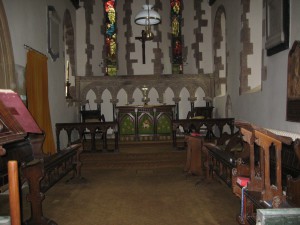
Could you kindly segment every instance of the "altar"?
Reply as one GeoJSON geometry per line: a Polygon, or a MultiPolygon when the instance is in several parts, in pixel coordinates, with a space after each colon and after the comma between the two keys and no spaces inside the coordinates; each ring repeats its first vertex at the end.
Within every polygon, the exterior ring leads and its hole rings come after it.
{"type": "Polygon", "coordinates": [[[167,140],[172,140],[172,120],[174,119],[175,111],[175,105],[150,105],[136,106],[120,106],[116,107],[116,118],[118,122],[119,127],[120,141],[144,141],[167,140]]]}

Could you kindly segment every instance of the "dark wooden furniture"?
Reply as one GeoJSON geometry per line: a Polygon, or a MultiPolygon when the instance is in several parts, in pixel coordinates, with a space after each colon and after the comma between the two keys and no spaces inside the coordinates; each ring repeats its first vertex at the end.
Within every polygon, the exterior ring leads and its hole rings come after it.
{"type": "Polygon", "coordinates": [[[208,143],[206,143],[205,146],[205,150],[204,150],[207,156],[207,164],[206,162],[207,167],[206,172],[207,170],[206,176],[207,180],[212,178],[216,175],[217,176],[224,181],[224,183],[231,187],[232,181],[232,169],[235,167],[236,163],[236,159],[234,155],[229,153],[229,152],[216,148],[214,144],[208,143]]]}
{"type": "Polygon", "coordinates": [[[277,135],[267,130],[249,123],[241,121],[236,121],[235,125],[239,128],[246,152],[248,153],[248,158],[238,159],[236,167],[232,171],[232,180],[233,192],[238,196],[242,198],[241,201],[242,206],[241,213],[237,218],[238,224],[256,224],[256,209],[265,209],[299,207],[300,185],[300,160],[298,154],[300,151],[300,140],[293,141],[291,138],[277,135]],[[250,179],[246,188],[243,189],[235,183],[238,176],[249,177],[250,179]],[[283,190],[286,190],[284,195],[283,190]]]}
{"type": "Polygon", "coordinates": [[[116,107],[116,111],[120,134],[120,140],[132,140],[136,141],[147,140],[164,140],[171,139],[172,135],[172,120],[174,119],[175,107],[174,105],[160,105],[154,106],[147,105],[143,106],[122,106],[116,107]]]}
{"type": "Polygon", "coordinates": [[[0,164],[0,191],[7,189],[8,178],[7,171],[7,162],[11,160],[16,160],[21,168],[21,183],[28,182],[30,192],[27,198],[31,205],[31,217],[24,223],[29,224],[57,224],[54,222],[44,217],[42,209],[42,202],[44,198],[44,193],[64,176],[73,170],[73,178],[79,178],[81,165],[79,158],[81,150],[81,144],[72,145],[65,149],[59,150],[51,156],[43,154],[42,149],[44,138],[44,134],[38,127],[19,97],[16,93],[9,91],[1,91],[0,96],[0,146],[1,151],[0,164]],[[28,169],[33,167],[33,171],[28,169]]]}
{"type": "Polygon", "coordinates": [[[195,117],[201,117],[201,116],[205,118],[203,119],[208,119],[212,118],[212,114],[214,107],[210,106],[205,106],[207,107],[194,107],[192,111],[190,113],[189,118],[186,119],[189,119],[195,117]]]}
{"type": "MultiPolygon", "coordinates": [[[[106,141],[107,141],[106,137],[106,133],[104,133],[102,129],[98,129],[98,128],[92,132],[86,127],[86,128],[82,135],[83,139],[83,141],[87,141],[87,136],[90,135],[91,143],[91,148],[92,150],[96,150],[96,137],[100,137],[99,140],[102,140],[103,145],[103,149],[106,149],[107,145],[106,141]],[[104,136],[105,134],[105,138],[104,136]]],[[[80,111],[82,120],[82,123],[100,123],[105,122],[105,118],[103,114],[100,113],[102,112],[98,109],[99,110],[84,110],[80,111]]]]}
{"type": "Polygon", "coordinates": [[[95,151],[100,150],[104,152],[109,151],[116,151],[116,153],[119,149],[118,142],[119,144],[119,138],[118,123],[116,122],[89,122],[87,123],[57,123],[56,126],[57,148],[58,149],[60,149],[60,132],[64,130],[67,132],[68,140],[68,145],[72,144],[71,140],[72,132],[74,131],[78,131],[80,139],[79,142],[80,142],[84,141],[82,139],[87,129],[91,135],[91,145],[90,149],[84,149],[84,151],[95,151]],[[107,140],[107,132],[110,127],[113,131],[114,146],[111,150],[109,148],[107,140]],[[101,133],[102,135],[102,149],[96,149],[96,142],[95,137],[96,133],[101,133]]]}
{"type": "Polygon", "coordinates": [[[234,118],[220,118],[218,119],[187,119],[173,120],[172,123],[172,129],[173,145],[176,149],[177,147],[177,136],[179,131],[179,127],[183,127],[182,128],[185,134],[188,134],[192,132],[200,133],[204,135],[206,140],[212,141],[215,139],[222,138],[227,125],[231,135],[232,134],[234,133],[234,118]]]}
{"type": "Polygon", "coordinates": [[[189,174],[196,175],[203,175],[203,170],[202,149],[203,144],[204,140],[204,137],[199,136],[185,135],[185,141],[187,144],[187,157],[186,164],[184,170],[186,172],[189,174]]]}
{"type": "Polygon", "coordinates": [[[95,122],[102,121],[104,117],[105,116],[101,115],[101,111],[99,110],[82,110],[80,111],[82,120],[83,123],[88,122],[95,122]]]}

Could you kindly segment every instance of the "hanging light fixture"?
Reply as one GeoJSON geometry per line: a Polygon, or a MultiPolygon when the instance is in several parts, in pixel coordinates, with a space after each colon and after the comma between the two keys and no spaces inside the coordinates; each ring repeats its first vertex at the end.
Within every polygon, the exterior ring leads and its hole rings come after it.
{"type": "Polygon", "coordinates": [[[148,25],[155,25],[160,23],[161,22],[161,18],[159,14],[151,8],[153,8],[153,5],[149,5],[145,4],[147,5],[143,5],[143,10],[138,13],[135,18],[135,23],[139,25],[144,25],[148,23],[150,24],[148,25]]]}
{"type": "Polygon", "coordinates": [[[145,30],[142,30],[142,36],[140,37],[136,37],[136,39],[141,41],[142,42],[143,54],[143,63],[145,63],[145,41],[153,40],[154,36],[151,30],[151,25],[155,25],[160,23],[161,22],[161,18],[159,14],[151,8],[153,8],[153,5],[148,4],[144,4],[146,5],[143,5],[143,10],[138,13],[135,18],[135,20],[134,20],[137,25],[140,25],[145,26],[145,30]]]}
{"type": "Polygon", "coordinates": [[[145,36],[146,40],[152,40],[154,36],[151,30],[151,25],[155,25],[160,23],[161,22],[161,18],[159,14],[151,8],[153,8],[153,5],[149,5],[145,4],[147,5],[143,5],[143,10],[138,13],[135,18],[135,22],[136,24],[145,26],[145,36]]]}

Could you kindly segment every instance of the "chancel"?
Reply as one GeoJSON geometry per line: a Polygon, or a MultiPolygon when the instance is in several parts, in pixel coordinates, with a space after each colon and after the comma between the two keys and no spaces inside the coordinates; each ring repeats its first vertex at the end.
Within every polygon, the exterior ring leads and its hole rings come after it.
{"type": "Polygon", "coordinates": [[[300,222],[296,210],[300,208],[300,76],[300,25],[300,0],[267,0],[263,1],[219,0],[105,0],[101,1],[79,0],[44,1],[0,0],[0,212],[0,224],[14,224],[17,216],[23,224],[62,224],[66,225],[99,224],[115,225],[200,224],[216,225],[227,224],[253,225],[267,219],[269,224],[300,222]],[[11,194],[7,161],[17,161],[20,185],[13,185],[20,193],[20,217],[9,213],[16,207],[9,202],[11,194]],[[34,130],[26,129],[34,125],[34,130]]]}

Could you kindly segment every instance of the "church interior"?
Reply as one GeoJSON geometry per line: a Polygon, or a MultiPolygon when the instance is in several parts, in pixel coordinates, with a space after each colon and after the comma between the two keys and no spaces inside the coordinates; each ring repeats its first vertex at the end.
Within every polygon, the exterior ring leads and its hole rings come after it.
{"type": "Polygon", "coordinates": [[[261,1],[239,0],[172,0],[168,1],[150,0],[0,0],[0,211],[0,224],[105,224],[109,225],[208,224],[287,224],[300,224],[300,23],[300,2],[296,0],[267,0],[261,1]]]}

